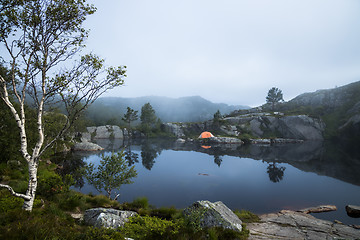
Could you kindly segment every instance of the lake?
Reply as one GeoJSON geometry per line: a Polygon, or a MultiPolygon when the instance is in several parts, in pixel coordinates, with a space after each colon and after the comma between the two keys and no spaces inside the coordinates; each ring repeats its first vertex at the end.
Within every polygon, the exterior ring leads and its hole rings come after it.
{"type": "Polygon", "coordinates": [[[348,217],[344,207],[349,204],[360,205],[360,158],[357,153],[348,154],[340,147],[320,142],[307,142],[299,144],[284,144],[272,146],[250,145],[243,146],[225,145],[202,146],[195,142],[178,143],[171,140],[150,140],[125,144],[121,141],[102,140],[97,143],[107,149],[99,153],[76,153],[64,162],[64,171],[70,168],[78,182],[76,189],[84,193],[98,194],[97,190],[76,173],[76,167],[88,162],[92,162],[96,165],[99,161],[101,154],[109,155],[113,151],[120,151],[124,145],[128,158],[138,171],[138,175],[133,184],[121,186],[119,202],[129,202],[138,197],[147,197],[151,205],[158,207],[165,206],[174,206],[178,208],[184,208],[199,200],[222,201],[231,209],[246,209],[258,214],[274,212],[284,209],[298,210],[305,208],[328,204],[336,205],[338,210],[333,212],[312,214],[316,217],[332,221],[336,219],[346,224],[355,224],[360,225],[360,219],[348,217]]]}

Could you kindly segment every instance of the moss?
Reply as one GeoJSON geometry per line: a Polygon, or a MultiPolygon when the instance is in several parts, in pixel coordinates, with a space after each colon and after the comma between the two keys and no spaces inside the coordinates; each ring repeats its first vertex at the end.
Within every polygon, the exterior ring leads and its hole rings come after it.
{"type": "Polygon", "coordinates": [[[243,223],[247,223],[260,222],[260,218],[255,214],[247,210],[240,210],[242,211],[235,210],[234,212],[239,218],[243,223]]]}

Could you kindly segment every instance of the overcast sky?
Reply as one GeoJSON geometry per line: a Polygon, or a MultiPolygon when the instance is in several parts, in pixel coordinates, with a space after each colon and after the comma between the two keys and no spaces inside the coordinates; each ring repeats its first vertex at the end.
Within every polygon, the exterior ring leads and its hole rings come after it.
{"type": "Polygon", "coordinates": [[[90,29],[90,37],[87,42],[88,49],[106,59],[108,65],[126,65],[128,69],[125,86],[107,93],[106,96],[134,97],[154,95],[160,96],[179,97],[199,95],[214,102],[255,106],[263,104],[268,90],[274,86],[280,88],[283,92],[286,101],[302,93],[340,86],[360,80],[360,0],[196,0],[103,0],[94,1],[98,11],[86,21],[86,27],[90,29]]]}

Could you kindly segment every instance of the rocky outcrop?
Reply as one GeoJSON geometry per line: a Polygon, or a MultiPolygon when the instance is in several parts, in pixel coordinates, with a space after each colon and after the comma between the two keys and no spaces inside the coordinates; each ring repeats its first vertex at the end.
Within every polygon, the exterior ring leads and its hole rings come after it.
{"type": "Polygon", "coordinates": [[[182,138],[186,136],[200,135],[201,132],[206,131],[210,126],[211,124],[208,120],[207,122],[199,123],[192,123],[186,122],[188,123],[166,123],[162,124],[162,129],[174,135],[178,138],[182,138]]]}
{"type": "Polygon", "coordinates": [[[284,114],[278,112],[274,113],[260,112],[251,113],[248,109],[245,114],[238,115],[234,116],[235,115],[223,118],[220,126],[215,126],[213,122],[209,121],[202,123],[167,123],[163,124],[163,129],[179,138],[182,138],[196,135],[208,130],[217,132],[223,135],[238,137],[240,135],[244,133],[248,133],[253,136],[260,138],[268,138],[276,136],[277,138],[297,140],[323,140],[323,133],[325,129],[325,124],[320,119],[314,118],[304,115],[284,116],[284,114]]]}
{"type": "Polygon", "coordinates": [[[283,116],[280,114],[276,115],[272,115],[268,113],[263,113],[249,114],[248,114],[224,118],[224,122],[225,121],[232,126],[238,126],[237,129],[240,129],[240,132],[249,132],[253,135],[262,138],[269,136],[275,136],[283,138],[291,139],[308,140],[323,140],[323,133],[325,128],[325,124],[321,120],[310,117],[305,115],[283,116]]]}
{"type": "Polygon", "coordinates": [[[249,141],[253,144],[268,145],[275,144],[279,144],[296,143],[303,143],[304,141],[305,140],[292,139],[277,138],[273,139],[252,139],[249,141]]]}
{"type": "Polygon", "coordinates": [[[336,211],[337,209],[338,208],[334,205],[319,205],[321,206],[307,208],[300,210],[297,212],[307,213],[305,214],[312,213],[319,213],[323,212],[336,211]]]}
{"type": "Polygon", "coordinates": [[[250,235],[248,239],[285,239],[289,240],[294,239],[360,239],[360,230],[354,228],[340,223],[335,223],[328,221],[318,219],[308,214],[288,210],[284,210],[277,213],[268,214],[260,216],[260,222],[247,224],[247,227],[250,231],[250,235]]]}
{"type": "Polygon", "coordinates": [[[197,201],[191,206],[185,209],[184,212],[185,216],[191,221],[198,225],[202,228],[213,227],[221,227],[238,231],[242,231],[242,222],[225,204],[220,201],[213,203],[209,201],[197,201]]]}
{"type": "Polygon", "coordinates": [[[96,151],[103,150],[104,148],[108,149],[110,145],[114,145],[110,140],[114,142],[118,142],[118,140],[123,140],[124,136],[122,129],[121,130],[119,126],[111,125],[105,125],[107,126],[91,127],[87,127],[87,132],[77,133],[76,136],[77,139],[80,139],[80,142],[75,142],[74,146],[73,146],[72,150],[77,151],[96,151]],[[104,144],[99,144],[97,141],[101,142],[99,143],[104,143],[101,141],[104,140],[109,143],[104,147],[103,146],[104,144]],[[96,143],[91,142],[92,140],[96,141],[96,142],[96,143]]]}
{"type": "Polygon", "coordinates": [[[182,124],[174,123],[166,123],[162,125],[164,126],[164,127],[167,132],[169,132],[179,138],[185,137],[185,135],[184,133],[182,124]]]}
{"type": "Polygon", "coordinates": [[[89,225],[96,226],[94,227],[99,227],[114,228],[115,229],[122,226],[127,222],[130,217],[137,215],[137,213],[132,211],[123,211],[114,209],[100,208],[96,208],[92,209],[89,209],[85,211],[84,216],[84,222],[89,225]]]}
{"type": "Polygon", "coordinates": [[[229,137],[213,137],[208,139],[208,141],[211,143],[228,144],[243,144],[245,143],[241,140],[237,138],[229,137]]]}
{"type": "Polygon", "coordinates": [[[123,132],[120,128],[119,126],[113,125],[107,125],[105,126],[91,127],[87,127],[87,131],[91,134],[93,140],[94,139],[122,139],[124,136],[123,132]]]}
{"type": "Polygon", "coordinates": [[[297,106],[325,107],[332,109],[344,106],[346,104],[353,101],[357,97],[359,93],[358,91],[360,87],[360,81],[343,86],[334,88],[333,89],[319,90],[315,92],[302,94],[289,101],[289,105],[290,104],[297,106]]]}
{"type": "Polygon", "coordinates": [[[82,142],[76,142],[72,148],[73,151],[100,151],[105,149],[100,146],[94,143],[86,141],[82,142]]]}
{"type": "Polygon", "coordinates": [[[348,215],[348,216],[358,218],[360,218],[360,206],[351,205],[347,205],[346,207],[346,211],[348,215]]]}

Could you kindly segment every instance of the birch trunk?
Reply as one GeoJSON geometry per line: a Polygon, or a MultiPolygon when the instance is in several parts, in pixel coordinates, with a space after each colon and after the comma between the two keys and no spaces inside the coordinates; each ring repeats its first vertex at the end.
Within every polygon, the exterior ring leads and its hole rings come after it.
{"type": "Polygon", "coordinates": [[[24,199],[23,207],[22,208],[27,211],[32,211],[33,205],[35,199],[37,186],[37,164],[33,163],[29,163],[28,166],[29,170],[29,174],[28,189],[25,195],[29,197],[28,201],[27,199],[24,199]]]}

